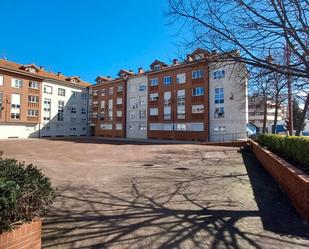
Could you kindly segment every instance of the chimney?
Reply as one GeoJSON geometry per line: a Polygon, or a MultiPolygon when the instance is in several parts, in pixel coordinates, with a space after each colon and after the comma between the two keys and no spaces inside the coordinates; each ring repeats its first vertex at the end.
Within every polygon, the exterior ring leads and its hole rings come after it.
{"type": "Polygon", "coordinates": [[[140,74],[144,73],[144,71],[142,67],[141,67],[139,68],[138,69],[138,74],[140,74]]]}
{"type": "Polygon", "coordinates": [[[58,72],[57,75],[60,76],[63,74],[60,72],[58,72]]]}
{"type": "Polygon", "coordinates": [[[44,70],[44,67],[42,66],[38,67],[41,69],[39,70],[44,70]]]}
{"type": "Polygon", "coordinates": [[[179,63],[178,59],[173,59],[173,65],[175,65],[179,64],[179,63]]]}

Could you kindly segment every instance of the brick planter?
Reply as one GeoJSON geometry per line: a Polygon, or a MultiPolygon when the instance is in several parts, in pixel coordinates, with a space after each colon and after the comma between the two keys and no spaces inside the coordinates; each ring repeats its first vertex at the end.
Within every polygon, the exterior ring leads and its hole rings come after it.
{"type": "Polygon", "coordinates": [[[286,161],[268,150],[262,147],[254,141],[251,141],[253,153],[263,166],[270,174],[279,185],[281,188],[287,195],[300,215],[309,223],[309,176],[286,161]]]}
{"type": "Polygon", "coordinates": [[[14,230],[9,232],[5,232],[0,234],[0,248],[3,249],[19,249],[23,248],[40,249],[41,247],[41,219],[38,218],[31,222],[32,223],[27,223],[14,230]]]}

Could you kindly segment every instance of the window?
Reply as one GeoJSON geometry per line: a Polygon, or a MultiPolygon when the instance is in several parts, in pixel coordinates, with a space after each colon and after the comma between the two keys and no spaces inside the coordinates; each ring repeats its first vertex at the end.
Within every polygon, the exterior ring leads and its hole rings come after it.
{"type": "Polygon", "coordinates": [[[38,82],[30,81],[29,82],[29,88],[34,89],[39,89],[39,83],[38,82]]]}
{"type": "Polygon", "coordinates": [[[103,130],[112,130],[113,127],[112,124],[100,124],[100,129],[103,130]]]}
{"type": "Polygon", "coordinates": [[[172,77],[170,76],[165,76],[163,79],[164,86],[165,85],[171,85],[172,83],[172,77]]]}
{"type": "Polygon", "coordinates": [[[205,57],[204,53],[199,53],[201,54],[196,54],[194,58],[196,60],[201,60],[205,57]]]}
{"type": "Polygon", "coordinates": [[[140,96],[139,99],[140,105],[145,105],[146,103],[146,98],[142,96],[140,96]]]}
{"type": "Polygon", "coordinates": [[[109,95],[113,95],[113,87],[110,87],[109,90],[109,95]]]}
{"type": "Polygon", "coordinates": [[[0,77],[0,86],[3,86],[4,78],[1,74],[0,77]]]}
{"type": "Polygon", "coordinates": [[[190,126],[190,131],[204,131],[204,124],[202,123],[191,123],[190,126]]]}
{"type": "Polygon", "coordinates": [[[21,95],[19,94],[12,94],[11,97],[11,108],[20,108],[21,95]]]}
{"type": "Polygon", "coordinates": [[[139,125],[139,130],[142,131],[146,131],[147,130],[147,126],[145,125],[139,125]]]}
{"type": "Polygon", "coordinates": [[[202,70],[195,70],[197,71],[193,71],[192,74],[192,79],[194,79],[203,78],[204,76],[204,71],[202,70]]]}
{"type": "Polygon", "coordinates": [[[120,117],[121,119],[122,115],[122,111],[117,111],[116,113],[117,117],[120,117]]]}
{"type": "Polygon", "coordinates": [[[98,90],[94,90],[93,92],[93,96],[98,96],[98,90]]]}
{"type": "Polygon", "coordinates": [[[87,94],[85,93],[81,93],[81,99],[83,100],[87,100],[87,94]]]}
{"type": "Polygon", "coordinates": [[[150,123],[149,126],[149,130],[157,131],[161,130],[161,124],[150,123]]]}
{"type": "Polygon", "coordinates": [[[180,123],[176,124],[176,130],[181,131],[186,131],[187,129],[186,124],[183,124],[180,123]]]}
{"type": "Polygon", "coordinates": [[[202,87],[196,87],[198,88],[194,88],[193,91],[192,96],[200,96],[204,95],[204,88],[202,87]]]}
{"type": "Polygon", "coordinates": [[[65,105],[64,101],[59,100],[58,103],[58,113],[57,117],[58,121],[63,121],[64,119],[64,105],[65,105]]]}
{"type": "Polygon", "coordinates": [[[28,96],[28,102],[33,103],[39,103],[39,97],[37,96],[28,96]]]}
{"type": "Polygon", "coordinates": [[[23,80],[17,79],[12,79],[11,82],[11,86],[14,88],[22,88],[23,82],[23,80]]]}
{"type": "Polygon", "coordinates": [[[135,92],[135,85],[129,85],[129,92],[135,92]]]}
{"type": "Polygon", "coordinates": [[[62,88],[58,88],[58,96],[65,96],[65,89],[62,88]]]}
{"type": "Polygon", "coordinates": [[[43,110],[44,108],[43,119],[44,121],[48,121],[50,120],[51,112],[51,100],[49,99],[44,99],[44,103],[43,110]]]}
{"type": "Polygon", "coordinates": [[[38,117],[39,113],[39,112],[40,111],[36,110],[29,109],[28,112],[28,116],[31,117],[38,117]]]}
{"type": "Polygon", "coordinates": [[[134,130],[135,125],[134,124],[130,124],[132,125],[129,125],[129,130],[132,130],[130,131],[134,130]]]}
{"type": "Polygon", "coordinates": [[[214,79],[220,79],[225,77],[225,70],[217,70],[219,71],[214,71],[213,76],[214,79]]]}
{"type": "Polygon", "coordinates": [[[153,86],[157,86],[158,84],[158,78],[153,78],[155,79],[150,79],[150,85],[153,86]]]}
{"type": "Polygon", "coordinates": [[[215,132],[224,132],[226,129],[226,127],[224,126],[215,126],[214,129],[215,132]]]}
{"type": "Polygon", "coordinates": [[[161,65],[155,65],[154,68],[154,70],[160,70],[161,69],[161,65]]]}
{"type": "Polygon", "coordinates": [[[224,107],[217,107],[215,110],[215,118],[224,118],[224,107]]]}
{"type": "Polygon", "coordinates": [[[170,120],[171,118],[171,93],[170,91],[168,92],[164,92],[164,120],[170,120]]]}
{"type": "Polygon", "coordinates": [[[158,108],[150,108],[150,114],[148,115],[153,116],[157,116],[158,114],[158,108]]]}
{"type": "Polygon", "coordinates": [[[138,103],[136,103],[136,98],[134,97],[130,97],[129,100],[129,104],[130,106],[134,106],[138,103]]]}
{"type": "Polygon", "coordinates": [[[122,105],[122,98],[117,98],[117,105],[122,105]]]}
{"type": "Polygon", "coordinates": [[[182,90],[178,90],[177,93],[177,119],[185,119],[185,91],[183,88],[182,90]]]}
{"type": "Polygon", "coordinates": [[[75,107],[71,107],[70,110],[71,114],[76,114],[77,112],[77,108],[75,107]]]}
{"type": "Polygon", "coordinates": [[[215,88],[215,104],[219,104],[224,103],[224,88],[222,87],[217,87],[219,88],[215,88]]]}
{"type": "Polygon", "coordinates": [[[142,83],[141,85],[140,83],[139,90],[141,92],[146,91],[146,87],[147,89],[146,84],[147,83],[142,83]]]}
{"type": "Polygon", "coordinates": [[[108,116],[109,120],[112,120],[113,118],[113,99],[109,99],[108,104],[108,116]]]}
{"type": "Polygon", "coordinates": [[[2,106],[3,96],[3,92],[0,92],[0,113],[2,110],[2,106]]]}
{"type": "Polygon", "coordinates": [[[52,94],[52,87],[50,86],[44,86],[44,93],[48,94],[52,94]]]}
{"type": "Polygon", "coordinates": [[[204,105],[192,105],[192,112],[193,114],[200,113],[204,113],[204,105]]]}
{"type": "Polygon", "coordinates": [[[72,99],[76,99],[78,95],[78,92],[74,91],[72,91],[72,96],[71,94],[72,99]]]}
{"type": "Polygon", "coordinates": [[[184,73],[180,74],[178,74],[176,80],[177,84],[181,84],[185,83],[186,79],[186,74],[184,73]]]}
{"type": "Polygon", "coordinates": [[[12,94],[11,97],[11,119],[20,119],[20,111],[21,95],[19,94],[12,94]]]}
{"type": "Polygon", "coordinates": [[[136,111],[135,110],[131,110],[129,113],[130,119],[135,119],[136,115],[136,111]]]}
{"type": "Polygon", "coordinates": [[[81,107],[83,108],[81,108],[81,113],[82,115],[86,115],[87,113],[87,112],[86,108],[81,107]]]}
{"type": "Polygon", "coordinates": [[[101,106],[100,105],[101,109],[101,112],[104,112],[105,110],[105,100],[101,100],[100,104],[101,106]]]}
{"type": "Polygon", "coordinates": [[[123,90],[123,86],[122,85],[118,85],[117,90],[117,92],[122,92],[123,90]]]}
{"type": "Polygon", "coordinates": [[[122,124],[120,123],[116,123],[116,130],[122,130],[122,124]]]}
{"type": "Polygon", "coordinates": [[[148,96],[150,96],[150,101],[157,101],[158,99],[158,93],[152,93],[148,96]]]}
{"type": "Polygon", "coordinates": [[[145,119],[146,117],[146,110],[140,110],[139,113],[139,118],[141,119],[145,119]]]}

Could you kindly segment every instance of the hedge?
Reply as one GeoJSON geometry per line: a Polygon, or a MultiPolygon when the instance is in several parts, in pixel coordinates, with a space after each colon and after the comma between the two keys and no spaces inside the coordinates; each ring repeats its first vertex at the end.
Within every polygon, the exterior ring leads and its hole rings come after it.
{"type": "Polygon", "coordinates": [[[52,204],[55,197],[55,193],[48,178],[44,176],[39,169],[31,164],[27,165],[19,162],[14,159],[2,159],[0,154],[0,232],[11,230],[26,222],[30,221],[36,217],[42,216],[47,208],[52,204]]]}
{"type": "Polygon", "coordinates": [[[266,147],[273,152],[283,157],[308,174],[309,172],[309,138],[305,137],[290,136],[278,135],[263,134],[258,136],[258,141],[261,145],[266,147]]]}

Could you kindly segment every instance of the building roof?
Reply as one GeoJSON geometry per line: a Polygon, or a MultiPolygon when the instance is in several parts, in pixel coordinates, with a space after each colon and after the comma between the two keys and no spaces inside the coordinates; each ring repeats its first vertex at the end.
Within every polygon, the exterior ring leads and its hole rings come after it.
{"type": "Polygon", "coordinates": [[[91,84],[80,79],[80,77],[76,76],[67,76],[60,74],[49,72],[45,70],[41,67],[39,67],[34,64],[30,64],[24,65],[9,61],[8,60],[0,59],[0,69],[13,71],[16,73],[26,74],[33,77],[37,77],[43,79],[49,79],[53,80],[60,81],[66,84],[70,84],[76,86],[82,86],[86,87],[91,85],[91,84]],[[27,70],[29,68],[33,68],[37,71],[33,72],[27,70]],[[71,81],[75,79],[75,83],[71,81]]]}

